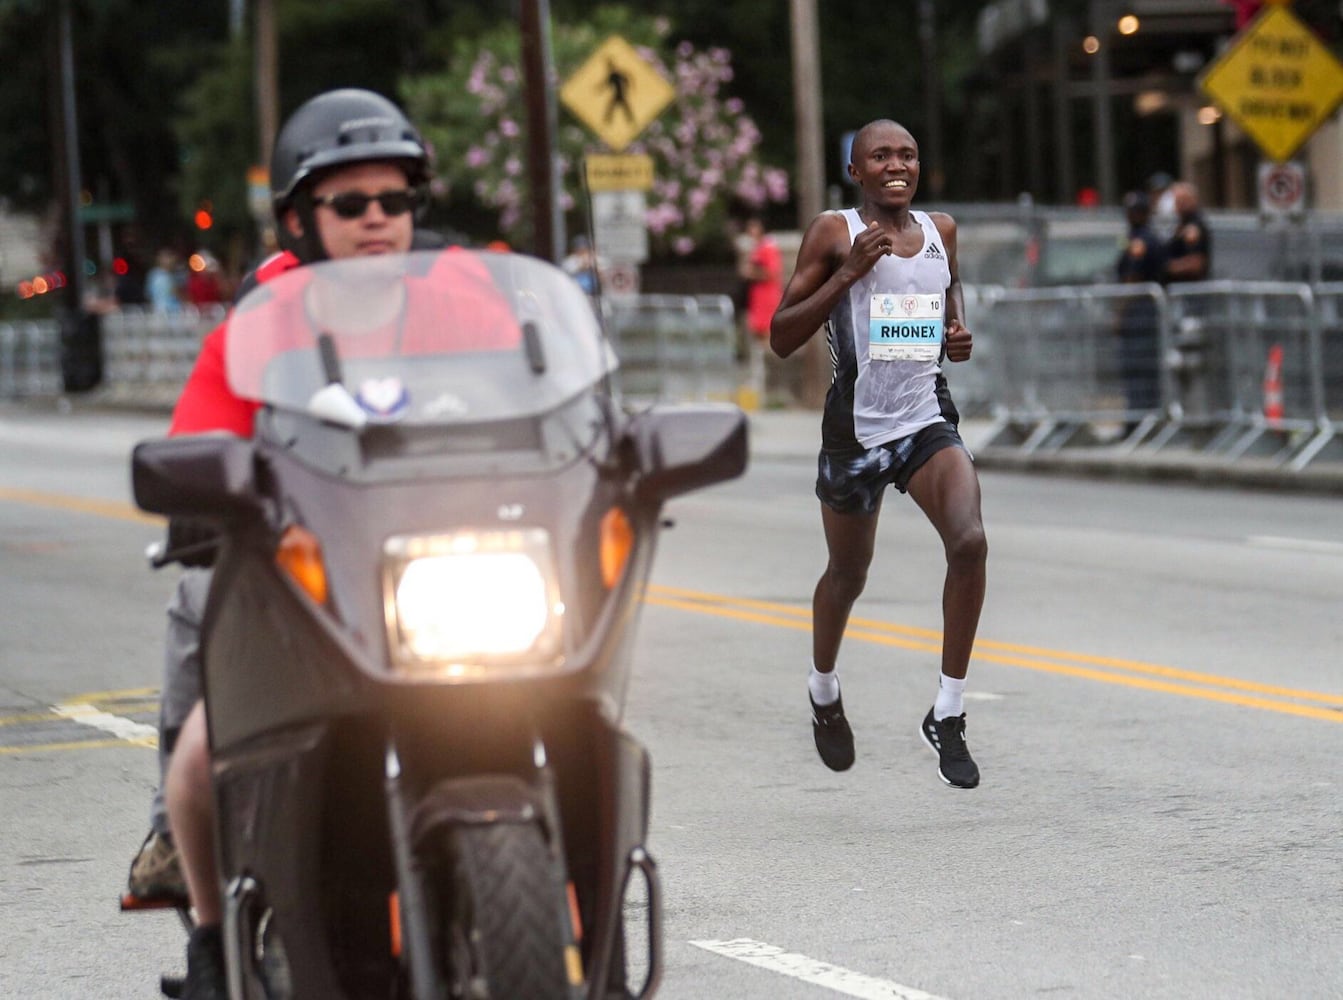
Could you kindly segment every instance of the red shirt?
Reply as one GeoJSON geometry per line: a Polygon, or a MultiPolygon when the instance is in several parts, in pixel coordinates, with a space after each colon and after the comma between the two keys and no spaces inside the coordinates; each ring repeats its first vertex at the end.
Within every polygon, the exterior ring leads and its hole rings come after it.
{"type": "MultiPolygon", "coordinates": [[[[441,352],[445,344],[444,330],[452,330],[452,350],[496,350],[516,346],[522,336],[509,304],[494,288],[488,273],[472,258],[449,251],[439,258],[428,277],[406,283],[406,291],[415,301],[406,311],[419,321],[403,326],[398,322],[360,336],[359,354],[384,354],[394,342],[404,353],[441,352]],[[434,281],[449,282],[453,294],[445,300],[438,297],[434,281]]],[[[169,435],[225,431],[251,438],[260,402],[239,397],[229,385],[226,360],[228,319],[205,338],[195,364],[175,408],[169,435]]],[[[277,323],[287,338],[293,336],[291,347],[311,346],[313,335],[303,302],[304,281],[288,282],[276,293],[281,297],[265,307],[262,321],[271,332],[266,341],[271,348],[282,346],[269,340],[277,323]]],[[[259,284],[300,265],[297,259],[287,254],[267,262],[256,272],[259,284]]],[[[250,377],[245,369],[241,375],[244,384],[253,381],[260,386],[260,368],[250,377]]]]}
{"type": "Polygon", "coordinates": [[[778,245],[769,236],[764,236],[757,243],[750,257],[751,266],[765,270],[766,278],[750,282],[747,298],[747,329],[758,337],[768,337],[772,318],[780,303],[783,293],[782,270],[782,256],[778,245]]]}
{"type": "MultiPolygon", "coordinates": [[[[252,437],[255,415],[260,407],[259,403],[239,398],[230,389],[226,374],[224,358],[226,320],[205,336],[193,368],[175,405],[168,434],[173,435],[228,431],[243,437],[252,437]]],[[[257,283],[264,283],[279,274],[300,266],[300,260],[286,252],[271,257],[256,270],[257,283]]]]}

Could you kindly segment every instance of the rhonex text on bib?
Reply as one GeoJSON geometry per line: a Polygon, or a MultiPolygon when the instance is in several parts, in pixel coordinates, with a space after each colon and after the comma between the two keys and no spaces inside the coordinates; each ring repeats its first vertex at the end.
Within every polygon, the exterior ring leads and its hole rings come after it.
{"type": "Polygon", "coordinates": [[[944,332],[942,293],[924,294],[902,294],[882,293],[871,296],[869,339],[869,357],[874,360],[898,360],[937,361],[941,355],[944,332]]]}

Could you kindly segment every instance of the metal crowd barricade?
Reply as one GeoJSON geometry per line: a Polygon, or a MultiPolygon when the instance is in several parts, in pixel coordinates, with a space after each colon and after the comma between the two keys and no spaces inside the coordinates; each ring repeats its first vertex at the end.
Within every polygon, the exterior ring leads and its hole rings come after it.
{"type": "Polygon", "coordinates": [[[623,396],[659,400],[702,400],[727,398],[735,386],[735,323],[731,299],[725,296],[643,295],[602,299],[603,321],[620,363],[615,382],[623,396]]]}
{"type": "Polygon", "coordinates": [[[1160,362],[1170,346],[1165,297],[1155,283],[1043,289],[1007,289],[983,302],[981,328],[989,331],[994,346],[992,361],[998,404],[997,424],[990,436],[990,444],[1012,443],[1023,452],[1046,452],[1083,441],[1092,444],[1107,427],[1116,428],[1128,448],[1134,446],[1164,418],[1172,391],[1169,374],[1160,362]]]}
{"type": "Polygon", "coordinates": [[[969,364],[944,364],[943,369],[947,376],[951,393],[963,420],[992,416],[999,408],[994,375],[1000,343],[994,335],[991,317],[986,315],[992,302],[1004,292],[1001,285],[964,285],[965,324],[973,334],[973,355],[969,364]]]}
{"type": "Polygon", "coordinates": [[[191,370],[204,336],[225,317],[226,309],[222,304],[202,307],[187,306],[177,313],[164,313],[133,306],[124,307],[103,317],[103,339],[105,383],[110,394],[127,393],[145,402],[170,403],[175,399],[191,370]]]}
{"type": "MultiPolygon", "coordinates": [[[[1320,403],[1317,432],[1289,460],[1289,467],[1296,471],[1322,456],[1343,457],[1343,283],[1321,283],[1313,287],[1317,319],[1315,355],[1312,359],[1312,388],[1317,391],[1320,403]]],[[[1284,382],[1284,407],[1287,401],[1286,386],[1284,382]]]]}
{"type": "Polygon", "coordinates": [[[1319,338],[1314,296],[1310,286],[1296,283],[1215,281],[1167,287],[1176,352],[1168,359],[1179,390],[1170,422],[1145,446],[1154,450],[1178,441],[1199,447],[1204,452],[1232,460],[1254,453],[1284,460],[1318,431],[1323,415],[1322,387],[1319,383],[1319,338]]]}
{"type": "Polygon", "coordinates": [[[31,320],[25,321],[0,323],[0,398],[15,398],[53,394],[62,391],[63,383],[60,359],[61,339],[60,323],[55,320],[31,320]]]}

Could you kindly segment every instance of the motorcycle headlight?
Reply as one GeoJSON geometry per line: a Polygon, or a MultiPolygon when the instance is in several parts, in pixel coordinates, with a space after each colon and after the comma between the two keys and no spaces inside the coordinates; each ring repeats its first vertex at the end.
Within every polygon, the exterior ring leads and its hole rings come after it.
{"type": "Polygon", "coordinates": [[[561,662],[561,624],[564,611],[555,574],[549,536],[543,528],[503,530],[463,531],[449,534],[390,537],[384,545],[384,598],[389,641],[394,663],[399,669],[463,680],[535,676],[556,671],[561,662]]]}

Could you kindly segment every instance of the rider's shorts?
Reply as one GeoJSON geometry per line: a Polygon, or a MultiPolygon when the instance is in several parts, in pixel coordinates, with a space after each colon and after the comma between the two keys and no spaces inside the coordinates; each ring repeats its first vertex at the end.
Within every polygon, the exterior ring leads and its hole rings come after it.
{"type": "Polygon", "coordinates": [[[823,503],[840,513],[873,512],[877,510],[883,488],[892,486],[904,493],[913,474],[937,452],[947,447],[959,447],[969,454],[955,424],[943,421],[924,428],[911,435],[865,449],[822,450],[819,455],[816,494],[823,503]]]}

